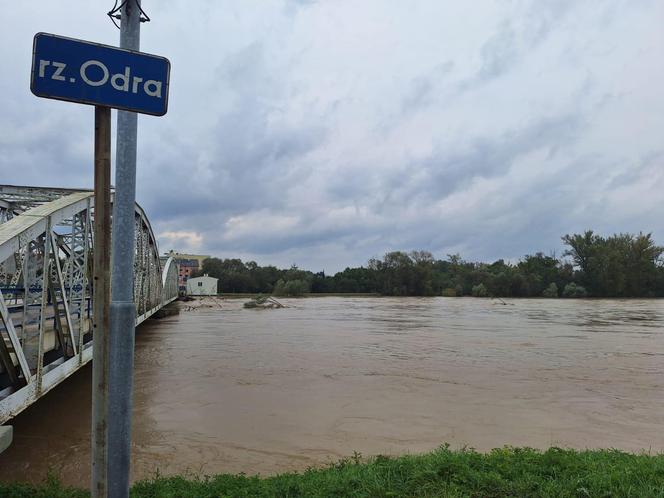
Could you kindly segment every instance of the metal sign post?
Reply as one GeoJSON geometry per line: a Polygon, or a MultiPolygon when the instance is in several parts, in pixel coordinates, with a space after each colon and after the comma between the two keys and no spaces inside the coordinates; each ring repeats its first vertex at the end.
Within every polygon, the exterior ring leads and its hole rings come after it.
{"type": "Polygon", "coordinates": [[[126,0],[122,3],[120,48],[43,33],[34,36],[31,81],[31,91],[37,96],[65,101],[95,105],[95,156],[94,303],[92,467],[92,494],[93,498],[128,497],[129,484],[135,309],[133,292],[135,195],[137,133],[137,113],[161,116],[167,112],[170,69],[170,62],[165,58],[139,52],[140,0],[126,0]],[[116,176],[112,231],[112,297],[109,282],[109,269],[111,265],[110,214],[110,152],[111,108],[118,108],[116,176]]]}
{"type": "MultiPolygon", "coordinates": [[[[134,288],[133,283],[135,247],[134,235],[137,140],[137,116],[134,112],[118,111],[117,127],[115,195],[113,219],[113,250],[111,320],[110,328],[111,351],[109,401],[109,464],[108,468],[109,498],[128,498],[131,449],[131,421],[132,409],[135,319],[134,288]]],[[[139,0],[123,2],[121,17],[120,47],[139,51],[140,39],[140,15],[139,0]]]]}

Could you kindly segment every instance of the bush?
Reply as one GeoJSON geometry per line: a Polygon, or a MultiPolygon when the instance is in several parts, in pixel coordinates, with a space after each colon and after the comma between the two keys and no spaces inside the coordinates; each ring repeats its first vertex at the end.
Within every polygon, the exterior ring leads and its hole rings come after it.
{"type": "Polygon", "coordinates": [[[488,291],[486,287],[485,287],[483,283],[478,284],[472,287],[472,296],[477,297],[487,297],[488,295],[488,291]]]}
{"type": "Polygon", "coordinates": [[[556,284],[555,283],[551,283],[542,293],[543,297],[550,298],[557,298],[558,296],[558,288],[556,284]]]}
{"type": "Polygon", "coordinates": [[[442,296],[447,297],[455,297],[457,296],[457,292],[455,288],[446,288],[442,290],[442,296]]]}
{"type": "Polygon", "coordinates": [[[570,283],[565,286],[563,293],[563,297],[570,298],[582,298],[587,297],[587,292],[585,288],[581,286],[574,283],[570,283]]]}

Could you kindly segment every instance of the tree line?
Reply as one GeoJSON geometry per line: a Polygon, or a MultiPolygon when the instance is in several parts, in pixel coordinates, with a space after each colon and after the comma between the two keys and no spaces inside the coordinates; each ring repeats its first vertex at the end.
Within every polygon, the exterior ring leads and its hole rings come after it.
{"type": "Polygon", "coordinates": [[[219,279],[218,290],[222,293],[262,293],[286,296],[295,296],[311,293],[372,293],[394,296],[553,297],[664,297],[664,267],[662,259],[664,248],[655,244],[651,234],[620,234],[604,237],[589,230],[581,234],[566,235],[561,238],[566,248],[561,258],[539,252],[512,263],[500,259],[492,263],[466,261],[458,254],[447,255],[446,259],[435,259],[429,251],[390,251],[382,257],[370,259],[366,266],[345,269],[332,275],[304,270],[294,266],[288,269],[280,269],[274,266],[260,266],[254,261],[244,262],[239,259],[210,258],[205,260],[201,271],[219,279]]]}

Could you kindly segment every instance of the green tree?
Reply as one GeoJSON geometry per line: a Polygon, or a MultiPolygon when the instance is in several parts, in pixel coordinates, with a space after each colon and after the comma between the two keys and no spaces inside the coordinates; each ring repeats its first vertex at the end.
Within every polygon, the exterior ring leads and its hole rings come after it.
{"type": "Polygon", "coordinates": [[[533,255],[527,255],[518,263],[517,268],[523,277],[521,290],[523,296],[538,296],[542,295],[545,289],[549,287],[551,283],[556,283],[556,286],[560,288],[568,281],[565,276],[563,266],[559,260],[553,256],[545,256],[541,251],[533,255]]]}
{"type": "Polygon", "coordinates": [[[552,282],[542,293],[543,297],[550,298],[554,298],[558,297],[558,288],[556,284],[552,282]]]}
{"type": "Polygon", "coordinates": [[[295,279],[297,280],[288,280],[290,281],[279,280],[276,284],[274,288],[274,294],[278,296],[298,297],[308,293],[309,291],[309,285],[307,281],[303,280],[295,279]]]}
{"type": "Polygon", "coordinates": [[[563,291],[563,297],[570,298],[582,298],[587,297],[587,293],[585,288],[576,284],[572,282],[566,285],[563,291]]]}
{"type": "Polygon", "coordinates": [[[606,238],[595,234],[591,231],[587,231],[583,234],[565,235],[562,240],[570,247],[563,254],[570,257],[577,270],[576,281],[588,289],[588,293],[593,296],[627,297],[650,296],[657,294],[657,275],[663,248],[655,244],[650,234],[616,234],[606,238]]]}
{"type": "Polygon", "coordinates": [[[478,284],[472,287],[472,295],[475,297],[487,297],[488,295],[488,291],[486,287],[485,287],[483,283],[478,284]]]}

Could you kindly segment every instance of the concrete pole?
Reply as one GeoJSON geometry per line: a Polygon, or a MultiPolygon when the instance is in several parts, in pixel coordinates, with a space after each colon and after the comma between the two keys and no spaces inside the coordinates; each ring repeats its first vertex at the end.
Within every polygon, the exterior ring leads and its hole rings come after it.
{"type": "MultiPolygon", "coordinates": [[[[135,316],[133,289],[134,263],[135,200],[137,141],[137,113],[118,110],[117,129],[115,194],[113,211],[112,298],[110,309],[110,362],[109,377],[108,488],[110,498],[127,498],[129,493],[129,481],[131,450],[131,428],[132,410],[135,316]]],[[[121,16],[120,48],[139,51],[140,46],[140,0],[128,0],[122,5],[121,16]]]]}
{"type": "MultiPolygon", "coordinates": [[[[110,186],[111,172],[111,108],[96,105],[95,110],[95,128],[94,193],[94,243],[93,266],[93,360],[92,383],[92,462],[91,493],[93,498],[107,498],[107,417],[109,353],[109,305],[110,297],[111,211],[110,186]]],[[[85,333],[81,326],[80,334],[85,333]]]]}

